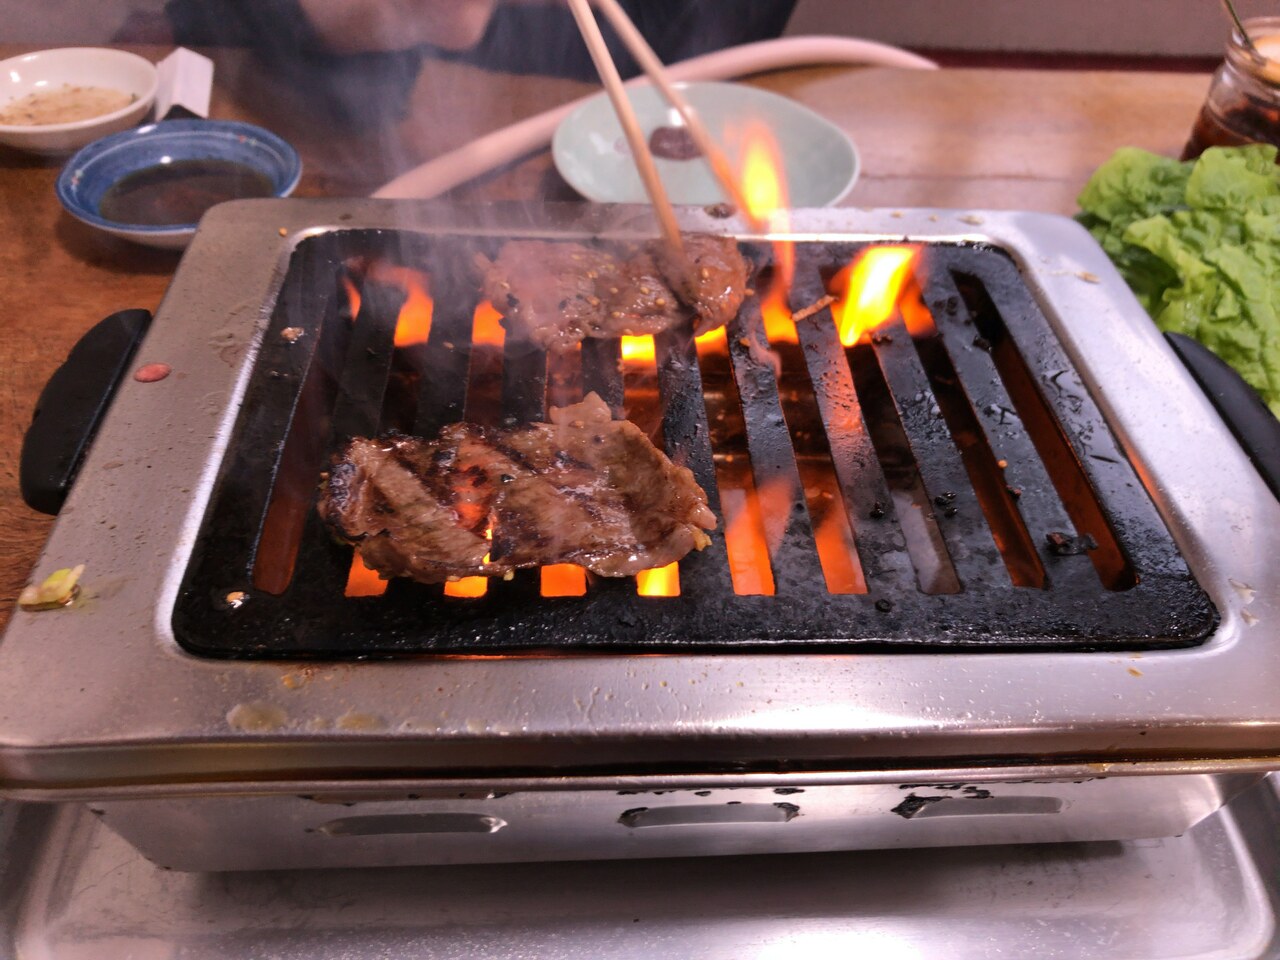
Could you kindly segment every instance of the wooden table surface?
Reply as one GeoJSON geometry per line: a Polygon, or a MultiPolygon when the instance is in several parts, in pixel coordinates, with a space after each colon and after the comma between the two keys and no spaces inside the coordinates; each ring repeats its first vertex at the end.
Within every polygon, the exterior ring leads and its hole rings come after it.
{"type": "MultiPolygon", "coordinates": [[[[849,68],[814,68],[757,76],[749,83],[782,93],[822,113],[853,136],[862,156],[863,176],[844,203],[864,207],[926,206],[1074,212],[1074,198],[1091,171],[1119,145],[1136,145],[1175,156],[1180,150],[1207,88],[1207,76],[1189,74],[948,70],[934,72],[849,68]]],[[[103,237],[61,212],[53,188],[60,164],[0,148],[0,274],[4,282],[0,363],[0,444],[6,452],[0,468],[0,627],[5,623],[53,522],[23,505],[18,490],[18,452],[36,399],[44,383],[81,334],[105,315],[129,307],[157,308],[179,258],[103,237]]],[[[413,92],[407,119],[397,125],[350,135],[318,120],[295,91],[282,88],[240,50],[214,53],[217,64],[212,116],[260,122],[291,141],[303,156],[305,173],[298,195],[365,195],[392,175],[515,120],[590,92],[591,86],[568,81],[506,76],[456,64],[428,62],[413,92]]],[[[567,192],[544,152],[455,192],[459,200],[563,198],[567,192]]],[[[23,48],[0,44],[0,58],[23,52],[23,48]]],[[[155,60],[168,51],[142,49],[155,60]]]]}

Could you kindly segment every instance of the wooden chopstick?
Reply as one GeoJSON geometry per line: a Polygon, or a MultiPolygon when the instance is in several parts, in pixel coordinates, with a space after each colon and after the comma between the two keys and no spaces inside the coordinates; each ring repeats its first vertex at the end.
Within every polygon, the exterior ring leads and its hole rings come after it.
{"type": "Polygon", "coordinates": [[[657,169],[640,125],[594,15],[587,0],[567,0],[627,139],[635,164],[654,207],[663,236],[677,257],[683,256],[683,245],[673,208],[660,179],[657,169]]]}
{"type": "Polygon", "coordinates": [[[726,156],[687,101],[671,82],[661,61],[617,0],[593,0],[594,4],[604,13],[635,60],[668,102],[680,115],[688,132],[709,164],[712,172],[730,200],[756,228],[767,228],[766,224],[752,214],[746,202],[739,180],[726,156]]]}

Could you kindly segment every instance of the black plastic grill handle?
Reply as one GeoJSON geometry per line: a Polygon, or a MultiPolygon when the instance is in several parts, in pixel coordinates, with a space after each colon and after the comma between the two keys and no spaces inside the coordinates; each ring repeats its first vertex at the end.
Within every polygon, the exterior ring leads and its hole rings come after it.
{"type": "Polygon", "coordinates": [[[133,309],[118,312],[101,321],[83,335],[46,385],[39,398],[23,442],[20,461],[20,488],[24,500],[31,508],[51,515],[59,512],[115,392],[152,320],[149,310],[133,309]]]}
{"type": "Polygon", "coordinates": [[[1209,399],[1275,496],[1280,500],[1280,422],[1255,390],[1229,365],[1201,343],[1185,335],[1171,332],[1164,335],[1209,399]]]}

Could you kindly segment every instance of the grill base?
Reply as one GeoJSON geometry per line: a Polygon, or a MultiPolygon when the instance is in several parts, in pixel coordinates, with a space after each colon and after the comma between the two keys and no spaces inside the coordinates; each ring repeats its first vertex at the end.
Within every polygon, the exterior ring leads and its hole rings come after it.
{"type": "Polygon", "coordinates": [[[154,863],[182,872],[710,856],[1155,838],[1181,834],[1263,776],[1259,774],[1131,776],[1072,781],[875,784],[717,789],[714,785],[673,790],[581,790],[487,795],[485,788],[406,792],[369,789],[327,795],[98,801],[87,806],[154,863]]]}

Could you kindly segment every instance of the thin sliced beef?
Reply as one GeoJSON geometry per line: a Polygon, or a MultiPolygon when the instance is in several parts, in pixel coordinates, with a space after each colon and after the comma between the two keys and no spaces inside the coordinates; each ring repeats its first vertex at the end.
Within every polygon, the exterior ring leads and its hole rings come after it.
{"type": "Polygon", "coordinates": [[[652,247],[660,268],[679,298],[695,310],[695,334],[701,334],[729,323],[737,314],[742,304],[748,279],[748,266],[733,239],[702,234],[687,234],[683,236],[684,258],[676,262],[665,246],[656,244],[652,247]]]}
{"type": "Polygon", "coordinates": [[[587,337],[657,334],[693,316],[697,334],[729,322],[743,303],[749,268],[733,239],[700,235],[684,236],[686,257],[677,261],[657,242],[606,248],[565,241],[514,240],[506,243],[495,261],[480,257],[484,294],[509,321],[513,334],[526,337],[544,349],[565,350],[587,337]]]}
{"type": "Polygon", "coordinates": [[[352,440],[333,462],[318,508],[339,537],[357,546],[365,563],[387,577],[404,576],[430,584],[472,575],[503,576],[518,568],[560,563],[578,564],[602,576],[625,576],[670,563],[710,542],[705,532],[717,526],[704,494],[687,468],[676,466],[629,421],[613,421],[605,403],[593,393],[580,404],[551,411],[551,422],[492,429],[462,422],[445,428],[435,440],[399,436],[352,440]]]}

